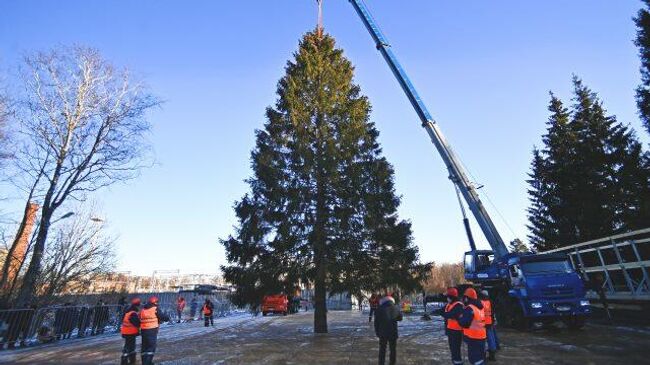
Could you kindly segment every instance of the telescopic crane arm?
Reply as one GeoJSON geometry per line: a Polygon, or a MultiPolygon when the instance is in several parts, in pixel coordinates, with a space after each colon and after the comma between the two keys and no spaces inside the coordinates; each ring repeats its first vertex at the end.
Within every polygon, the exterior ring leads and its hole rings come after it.
{"type": "Polygon", "coordinates": [[[506,256],[508,251],[500,235],[478,196],[476,189],[469,180],[460,162],[454,153],[436,122],[431,116],[403,68],[392,51],[388,42],[370,13],[363,0],[349,0],[358,14],[375,42],[378,49],[387,63],[415,110],[430,138],[443,160],[449,172],[451,180],[458,188],[495,254],[498,257],[506,256]]]}

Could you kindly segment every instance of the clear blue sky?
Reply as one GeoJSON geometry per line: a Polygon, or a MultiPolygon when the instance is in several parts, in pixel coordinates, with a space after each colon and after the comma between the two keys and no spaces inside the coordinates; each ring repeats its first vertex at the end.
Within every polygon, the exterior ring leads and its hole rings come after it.
{"type": "MultiPolygon", "coordinates": [[[[235,222],[231,205],[248,190],[243,180],[251,175],[248,156],[254,144],[254,129],[262,127],[265,107],[274,102],[276,85],[302,34],[315,26],[316,8],[314,0],[224,1],[1,1],[0,5],[0,69],[13,73],[22,53],[74,42],[95,47],[117,65],[127,66],[146,78],[152,89],[167,102],[150,117],[154,129],[150,137],[159,165],[145,171],[138,180],[109,188],[98,195],[111,228],[119,233],[120,269],[143,273],[158,269],[214,272],[226,260],[217,239],[230,233],[235,222]]],[[[570,96],[571,76],[574,72],[603,97],[607,110],[635,128],[648,141],[637,118],[633,95],[639,78],[632,18],[641,5],[640,1],[480,1],[380,0],[367,2],[404,66],[457,153],[512,228],[513,234],[490,204],[486,204],[506,240],[526,236],[526,179],[533,145],[539,144],[546,120],[549,89],[567,101],[570,96]]],[[[356,67],[356,81],[371,101],[385,154],[395,167],[398,193],[403,194],[402,217],[412,220],[416,242],[425,261],[459,261],[467,245],[453,188],[441,161],[418,122],[416,116],[347,0],[325,0],[325,26],[356,67]]]]}

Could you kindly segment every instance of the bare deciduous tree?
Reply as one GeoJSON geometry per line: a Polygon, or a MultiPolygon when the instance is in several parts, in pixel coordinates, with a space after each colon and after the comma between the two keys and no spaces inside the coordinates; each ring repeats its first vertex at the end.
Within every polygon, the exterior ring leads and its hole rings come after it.
{"type": "Polygon", "coordinates": [[[146,163],[148,147],[144,137],[149,128],[145,115],[148,110],[160,104],[159,100],[150,94],[142,83],[135,82],[126,70],[117,70],[94,49],[81,47],[55,49],[26,57],[22,74],[26,91],[17,105],[16,116],[22,144],[16,153],[16,167],[29,185],[37,180],[41,210],[41,218],[29,266],[17,301],[18,305],[27,305],[33,298],[41,271],[43,255],[53,214],[68,199],[83,200],[86,194],[119,181],[133,178],[146,163]]]}
{"type": "Polygon", "coordinates": [[[462,263],[444,263],[437,265],[433,265],[431,269],[431,273],[428,279],[423,284],[424,290],[428,293],[443,293],[449,287],[458,285],[466,282],[464,278],[464,269],[462,263]]]}
{"type": "Polygon", "coordinates": [[[94,221],[94,214],[91,209],[84,212],[75,214],[73,219],[69,219],[54,231],[49,240],[43,259],[43,273],[37,281],[39,299],[46,302],[55,295],[68,292],[84,293],[83,287],[88,288],[90,283],[97,278],[112,271],[115,266],[115,257],[114,238],[107,235],[104,224],[94,221]]]}
{"type": "Polygon", "coordinates": [[[11,155],[8,150],[7,145],[7,123],[9,114],[9,110],[7,98],[4,95],[0,94],[0,164],[7,158],[11,155]]]}

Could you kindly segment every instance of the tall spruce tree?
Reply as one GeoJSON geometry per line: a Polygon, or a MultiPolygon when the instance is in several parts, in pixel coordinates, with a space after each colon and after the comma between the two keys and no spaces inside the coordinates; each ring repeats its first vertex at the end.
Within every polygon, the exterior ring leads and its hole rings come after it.
{"type": "Polygon", "coordinates": [[[650,133],[650,0],[642,0],[645,4],[645,8],[640,9],[635,20],[637,27],[637,35],[635,42],[639,49],[639,53],[641,61],[641,65],[640,69],[641,75],[641,82],[636,91],[636,100],[640,116],[647,131],[650,133]]]}
{"type": "Polygon", "coordinates": [[[532,170],[528,182],[530,186],[529,195],[531,202],[531,206],[528,210],[529,217],[530,243],[538,250],[554,249],[561,246],[563,242],[574,242],[576,238],[576,233],[571,215],[575,215],[574,208],[570,202],[577,185],[574,158],[575,135],[570,128],[570,113],[561,100],[551,93],[551,98],[548,109],[551,114],[547,123],[547,132],[542,139],[545,147],[541,150],[535,149],[533,153],[532,170]]]}
{"type": "Polygon", "coordinates": [[[235,234],[221,241],[226,250],[229,265],[221,267],[226,279],[237,286],[235,300],[240,304],[258,305],[263,295],[280,291],[289,292],[300,283],[314,287],[314,330],[318,333],[327,332],[326,293],[345,292],[356,294],[364,290],[394,287],[413,289],[419,284],[423,267],[418,261],[418,249],[412,244],[410,224],[396,217],[400,200],[395,192],[392,167],[382,155],[377,139],[379,133],[369,118],[370,103],[353,82],[353,67],[331,37],[315,31],[305,34],[292,61],[287,63],[285,76],[278,82],[276,106],[267,108],[267,120],[263,129],[256,132],[256,145],[251,155],[253,175],[248,181],[251,191],[234,205],[239,222],[235,234]]]}
{"type": "Polygon", "coordinates": [[[597,95],[584,85],[580,79],[574,77],[574,102],[570,111],[565,108],[560,100],[551,94],[549,109],[551,115],[547,124],[547,132],[543,137],[544,149],[534,151],[529,182],[529,196],[532,204],[528,210],[529,219],[530,243],[538,250],[545,250],[573,244],[582,241],[605,236],[612,233],[642,228],[643,224],[650,221],[650,213],[648,209],[650,189],[648,169],[648,155],[642,151],[642,147],[631,128],[618,122],[614,116],[607,116],[602,104],[597,95]]]}

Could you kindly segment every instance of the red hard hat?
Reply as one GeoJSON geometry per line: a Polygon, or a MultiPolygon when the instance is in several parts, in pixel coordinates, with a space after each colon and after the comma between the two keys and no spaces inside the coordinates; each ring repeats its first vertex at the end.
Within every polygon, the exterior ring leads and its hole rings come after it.
{"type": "Polygon", "coordinates": [[[158,304],[158,297],[155,296],[151,296],[148,300],[149,303],[154,304],[158,304]]]}
{"type": "Polygon", "coordinates": [[[139,297],[136,297],[131,300],[131,305],[137,306],[141,305],[141,301],[139,297]]]}
{"type": "Polygon", "coordinates": [[[465,296],[471,299],[477,300],[478,297],[476,292],[475,289],[471,288],[467,288],[464,293],[465,296]]]}
{"type": "Polygon", "coordinates": [[[447,296],[454,297],[458,297],[458,291],[455,287],[451,287],[447,289],[447,296]]]}

